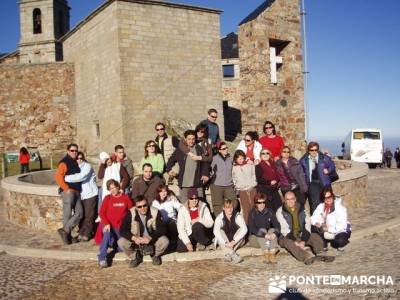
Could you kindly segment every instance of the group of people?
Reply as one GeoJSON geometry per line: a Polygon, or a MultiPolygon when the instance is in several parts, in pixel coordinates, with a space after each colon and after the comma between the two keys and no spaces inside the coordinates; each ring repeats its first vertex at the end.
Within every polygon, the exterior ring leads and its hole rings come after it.
{"type": "Polygon", "coordinates": [[[400,168],[400,149],[398,148],[397,147],[393,155],[390,149],[391,148],[386,148],[383,154],[383,160],[382,167],[392,168],[391,167],[393,157],[394,158],[396,163],[396,168],[400,168]]]}
{"type": "Polygon", "coordinates": [[[143,255],[150,255],[154,265],[161,265],[161,255],[169,251],[188,252],[221,248],[226,261],[237,263],[243,261],[236,250],[247,243],[253,246],[262,248],[267,262],[276,263],[276,255],[280,247],[287,249],[295,258],[307,264],[313,263],[316,259],[327,262],[335,258],[325,254],[329,243],[340,251],[348,242],[352,230],[347,219],[347,212],[340,198],[335,196],[330,184],[338,178],[334,164],[330,157],[320,151],[318,143],[310,142],[307,147],[307,153],[299,160],[291,156],[291,150],[276,132],[275,125],[268,120],[263,126],[264,134],[260,139],[256,132],[247,132],[231,158],[227,144],[219,138],[218,113],[215,109],[210,109],[206,120],[199,123],[194,130],[186,130],[181,140],[167,135],[165,125],[160,122],[155,125],[156,138],[145,142],[144,156],[140,163],[141,174],[134,177],[132,160],[128,158],[122,145],[116,145],[112,155],[105,152],[100,153],[100,164],[97,177],[103,181],[102,186],[98,189],[94,170],[76,144],[67,145],[67,154],[59,163],[55,176],[63,203],[63,227],[57,231],[65,244],[87,241],[94,237],[99,246],[99,267],[108,267],[107,252],[110,246],[116,251],[123,251],[130,259],[130,267],[137,267],[143,260],[143,255]],[[169,188],[176,177],[179,189],[176,194],[169,188]],[[79,224],[79,235],[73,239],[71,232],[79,224]],[[306,198],[310,206],[310,215],[305,208],[306,198]],[[211,197],[207,197],[205,189],[210,189],[211,197]],[[306,251],[308,245],[314,253],[306,251]],[[95,217],[100,222],[96,227],[95,217]]]}

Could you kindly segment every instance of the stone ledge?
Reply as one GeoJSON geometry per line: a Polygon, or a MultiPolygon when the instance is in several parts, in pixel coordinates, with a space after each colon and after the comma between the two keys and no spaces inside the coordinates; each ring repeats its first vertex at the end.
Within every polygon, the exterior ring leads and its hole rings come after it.
{"type": "Polygon", "coordinates": [[[339,176],[339,180],[336,182],[341,182],[356,179],[361,177],[368,176],[368,170],[369,172],[368,166],[367,164],[358,162],[351,161],[351,168],[343,170],[337,169],[337,172],[339,176]]]}

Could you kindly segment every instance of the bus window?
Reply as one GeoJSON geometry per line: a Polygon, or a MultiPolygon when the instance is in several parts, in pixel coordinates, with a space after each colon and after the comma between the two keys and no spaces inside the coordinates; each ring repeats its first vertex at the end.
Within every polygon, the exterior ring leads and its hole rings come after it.
{"type": "Polygon", "coordinates": [[[354,132],[353,135],[353,139],[356,140],[367,139],[376,140],[380,140],[380,133],[378,132],[354,132]]]}

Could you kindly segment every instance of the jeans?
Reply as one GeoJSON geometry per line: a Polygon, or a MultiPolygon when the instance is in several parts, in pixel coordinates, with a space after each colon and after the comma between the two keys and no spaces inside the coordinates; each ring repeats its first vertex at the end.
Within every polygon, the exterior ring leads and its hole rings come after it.
{"type": "Polygon", "coordinates": [[[79,193],[74,191],[67,192],[61,192],[61,196],[63,203],[63,227],[64,231],[70,234],[73,228],[78,225],[83,215],[83,209],[82,204],[79,193]]]}
{"type": "MultiPolygon", "coordinates": [[[[120,237],[119,230],[111,227],[109,232],[103,232],[103,238],[101,243],[99,247],[99,251],[98,260],[101,261],[105,261],[106,259],[108,247],[112,247],[114,250],[118,250],[118,247],[117,242],[120,237]]],[[[103,225],[99,225],[102,226],[103,228],[103,225]]]]}

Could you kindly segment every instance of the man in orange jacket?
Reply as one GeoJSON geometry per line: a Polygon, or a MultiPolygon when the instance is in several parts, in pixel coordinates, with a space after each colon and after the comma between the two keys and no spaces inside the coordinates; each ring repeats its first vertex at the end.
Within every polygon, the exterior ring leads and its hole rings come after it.
{"type": "Polygon", "coordinates": [[[72,242],[71,234],[72,230],[79,222],[83,215],[83,209],[80,197],[81,187],[81,183],[66,183],[64,179],[66,175],[76,174],[80,172],[80,169],[76,160],[77,156],[78,148],[77,144],[72,143],[67,146],[67,154],[59,163],[55,175],[55,179],[59,187],[59,192],[63,202],[63,227],[57,230],[64,244],[71,244],[72,242]]]}

